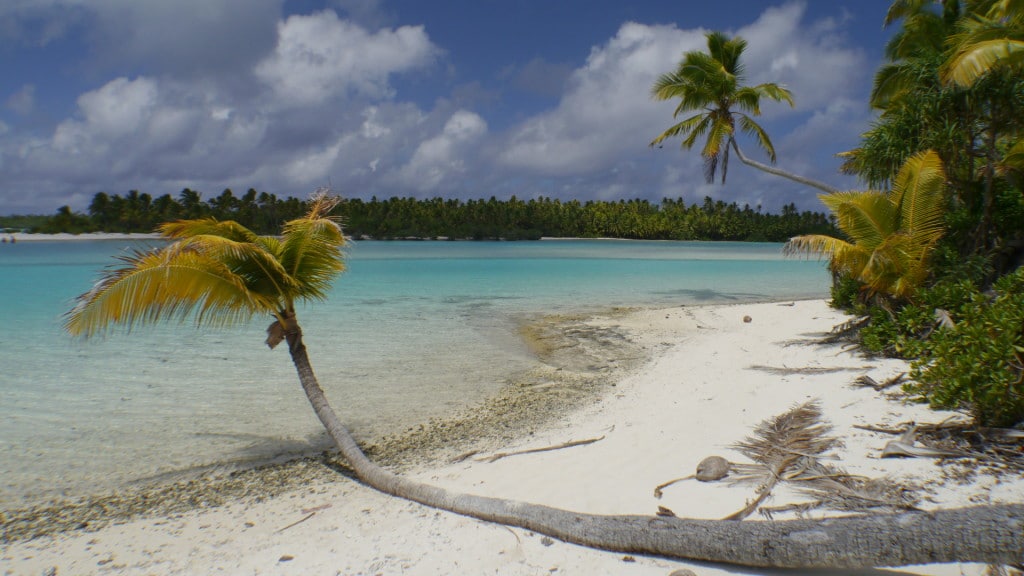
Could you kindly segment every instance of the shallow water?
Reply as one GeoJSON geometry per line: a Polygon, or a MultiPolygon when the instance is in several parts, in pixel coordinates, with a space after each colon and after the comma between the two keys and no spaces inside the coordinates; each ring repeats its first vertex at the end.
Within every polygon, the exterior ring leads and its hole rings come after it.
{"type": "MultiPolygon", "coordinates": [[[[370,438],[393,433],[484,399],[535,362],[517,336],[518,325],[544,314],[595,311],[615,306],[659,306],[826,297],[829,279],[821,262],[783,259],[780,244],[559,240],[536,242],[357,242],[348,248],[348,271],[340,278],[329,300],[299,309],[307,346],[320,380],[340,415],[360,438],[370,438]]],[[[131,481],[203,466],[253,461],[312,451],[322,442],[320,428],[299,387],[286,350],[269,350],[262,344],[269,317],[231,330],[197,330],[189,324],[146,327],[88,342],[74,341],[61,331],[60,318],[76,295],[88,289],[98,272],[131,244],[119,240],[0,244],[0,298],[6,330],[0,331],[0,507],[16,506],[43,498],[97,491],[131,481]]]]}

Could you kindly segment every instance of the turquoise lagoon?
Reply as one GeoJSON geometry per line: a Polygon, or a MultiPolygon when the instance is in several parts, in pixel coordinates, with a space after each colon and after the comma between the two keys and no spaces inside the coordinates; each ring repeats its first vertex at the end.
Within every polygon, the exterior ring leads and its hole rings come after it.
{"type": "MultiPolygon", "coordinates": [[[[826,297],[829,277],[822,262],[782,258],[781,244],[617,241],[611,240],[551,240],[536,242],[356,242],[348,247],[348,269],[327,301],[307,305],[298,311],[313,364],[331,400],[358,437],[366,439],[394,433],[482,400],[535,362],[517,335],[520,324],[545,314],[599,311],[618,306],[669,306],[826,297]]],[[[106,241],[0,243],[0,298],[4,329],[0,336],[0,508],[16,507],[42,499],[108,490],[129,482],[201,467],[256,462],[314,451],[325,446],[319,426],[301,391],[286,349],[267,350],[263,331],[271,319],[260,318],[243,327],[204,331],[176,323],[119,332],[85,343],[63,334],[60,319],[76,295],[87,290],[103,267],[137,243],[106,241]]]]}

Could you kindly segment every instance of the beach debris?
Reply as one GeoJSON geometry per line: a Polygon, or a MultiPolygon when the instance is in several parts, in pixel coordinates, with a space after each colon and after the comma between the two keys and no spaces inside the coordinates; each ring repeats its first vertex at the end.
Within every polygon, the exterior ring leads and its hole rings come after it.
{"type": "Polygon", "coordinates": [[[276,531],[279,533],[291,528],[308,520],[314,516],[316,512],[313,512],[308,514],[304,517],[299,520],[292,523],[276,531]]]}
{"type": "Polygon", "coordinates": [[[662,506],[658,506],[656,513],[657,516],[666,517],[676,517],[676,514],[670,509],[666,507],[662,506]]]}
{"type": "Polygon", "coordinates": [[[752,317],[748,315],[745,315],[743,318],[743,322],[746,323],[751,323],[752,321],[752,317]]]}
{"type": "Polygon", "coordinates": [[[947,329],[955,328],[956,325],[948,311],[937,307],[934,311],[934,318],[938,328],[947,329]]]}
{"type": "Polygon", "coordinates": [[[853,339],[858,334],[860,329],[869,324],[871,320],[871,316],[862,316],[864,317],[855,318],[835,326],[830,331],[822,341],[826,344],[832,344],[853,339]]]}
{"type": "Polygon", "coordinates": [[[698,481],[707,482],[719,480],[727,476],[731,468],[731,463],[723,457],[717,456],[709,456],[699,463],[694,476],[698,481]]]}
{"type": "Polygon", "coordinates": [[[671,572],[668,576],[698,576],[694,571],[687,569],[679,569],[671,572]]]}
{"type": "Polygon", "coordinates": [[[821,422],[821,411],[817,401],[813,400],[799,405],[780,415],[762,422],[754,429],[754,434],[734,445],[736,449],[755,462],[755,465],[739,467],[737,481],[758,481],[757,497],[740,510],[726,517],[727,520],[742,520],[754,512],[761,503],[769,497],[776,484],[783,480],[795,480],[809,471],[819,471],[824,467],[818,461],[818,457],[837,445],[838,440],[827,435],[831,427],[821,422]]]}
{"type": "Polygon", "coordinates": [[[917,436],[917,427],[912,425],[898,439],[887,442],[883,448],[881,456],[882,458],[899,456],[904,457],[936,457],[940,458],[951,457],[960,457],[968,455],[964,453],[937,449],[926,446],[916,446],[917,436]]]}
{"type": "Polygon", "coordinates": [[[281,562],[286,562],[290,561],[294,559],[294,556],[286,554],[280,557],[278,561],[281,562]]]}
{"type": "Polygon", "coordinates": [[[717,456],[709,456],[701,461],[698,465],[695,474],[690,475],[674,479],[657,486],[654,490],[654,496],[659,499],[663,496],[663,490],[669,486],[679,482],[691,479],[696,479],[703,482],[717,481],[727,476],[731,467],[731,463],[723,457],[717,456]]]}
{"type": "Polygon", "coordinates": [[[502,452],[486,457],[479,458],[476,460],[488,463],[492,463],[505,457],[520,455],[550,451],[573,447],[581,446],[591,444],[604,439],[604,434],[602,436],[588,439],[571,441],[551,446],[508,452],[502,452]]]}
{"type": "Polygon", "coordinates": [[[818,367],[812,366],[791,368],[784,366],[780,367],[776,367],[764,365],[750,365],[747,369],[761,371],[781,376],[796,375],[808,375],[825,374],[841,372],[869,370],[872,366],[848,367],[839,366],[835,367],[818,367]]]}
{"type": "Polygon", "coordinates": [[[865,373],[853,381],[854,385],[862,387],[870,387],[877,391],[881,391],[901,383],[905,380],[906,372],[901,372],[899,374],[880,383],[870,376],[865,373]]]}

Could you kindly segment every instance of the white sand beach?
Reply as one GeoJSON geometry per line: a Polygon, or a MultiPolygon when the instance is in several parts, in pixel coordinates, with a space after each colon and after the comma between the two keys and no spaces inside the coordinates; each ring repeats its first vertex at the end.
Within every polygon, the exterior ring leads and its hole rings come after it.
{"type": "MultiPolygon", "coordinates": [[[[856,475],[891,478],[917,490],[921,509],[1024,502],[1024,479],[985,473],[960,475],[930,458],[880,458],[881,449],[894,436],[861,429],[854,425],[901,427],[907,422],[934,423],[959,415],[889,397],[898,387],[882,392],[850,384],[864,373],[881,382],[908,370],[906,363],[890,359],[868,359],[838,346],[815,345],[813,338],[847,319],[822,300],[644,310],[591,321],[621,326],[650,352],[651,361],[619,382],[608,395],[552,427],[456,463],[439,462],[407,472],[418,479],[453,489],[599,514],[654,514],[661,505],[681,517],[720,518],[741,509],[753,495],[753,486],[689,480],[666,488],[661,499],[654,498],[654,486],[691,473],[702,458],[716,454],[734,462],[749,462],[729,446],[749,435],[756,424],[815,398],[835,436],[843,440],[833,463],[856,475]],[[513,451],[597,438],[601,439],[585,445],[483,461],[491,453],[513,451]]],[[[81,530],[6,544],[0,554],[2,574],[27,575],[50,574],[251,574],[268,575],[443,574],[559,575],[606,574],[666,576],[687,569],[700,576],[773,572],[599,551],[557,541],[528,531],[470,519],[383,495],[341,475],[271,498],[236,501],[224,506],[165,517],[138,519],[92,531],[81,530]]],[[[982,574],[981,565],[926,565],[878,572],[901,574],[982,574]]],[[[778,506],[797,501],[797,493],[780,488],[766,504],[778,506]]],[[[763,521],[756,513],[746,522],[763,521]]]]}

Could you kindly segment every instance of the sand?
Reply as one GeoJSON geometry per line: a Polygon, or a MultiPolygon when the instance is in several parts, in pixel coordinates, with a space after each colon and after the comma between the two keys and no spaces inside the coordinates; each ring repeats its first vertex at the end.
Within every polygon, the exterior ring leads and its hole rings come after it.
{"type": "MultiPolygon", "coordinates": [[[[608,391],[553,423],[453,464],[444,459],[405,470],[406,475],[448,488],[601,514],[653,514],[661,505],[684,517],[720,518],[741,508],[753,494],[751,486],[686,481],[667,488],[661,500],[653,497],[654,486],[689,473],[708,455],[720,455],[735,463],[749,461],[731,447],[761,422],[810,399],[819,401],[824,417],[844,444],[832,452],[846,472],[891,479],[913,490],[924,509],[991,503],[1024,503],[1024,479],[922,458],[880,458],[881,448],[894,436],[853,427],[859,425],[900,427],[908,422],[938,422],[960,414],[934,411],[899,398],[898,387],[885,392],[850,385],[856,377],[866,374],[881,382],[909,369],[904,362],[891,359],[868,359],[841,347],[816,345],[814,338],[847,318],[820,301],[636,310],[587,320],[594,328],[613,327],[646,351],[648,361],[637,369],[624,372],[608,391]],[[486,455],[598,438],[589,444],[486,461],[486,455]]],[[[697,574],[769,574],[773,572],[597,551],[564,543],[525,530],[481,522],[380,494],[344,476],[315,474],[306,483],[270,497],[248,495],[221,506],[119,522],[95,531],[70,531],[3,545],[0,557],[3,574],[499,574],[506,575],[567,574],[667,575],[686,568],[697,574]]],[[[982,574],[984,565],[928,565],[881,572],[912,574],[982,574]]],[[[766,504],[777,506],[797,501],[795,492],[780,489],[766,504]]]]}

